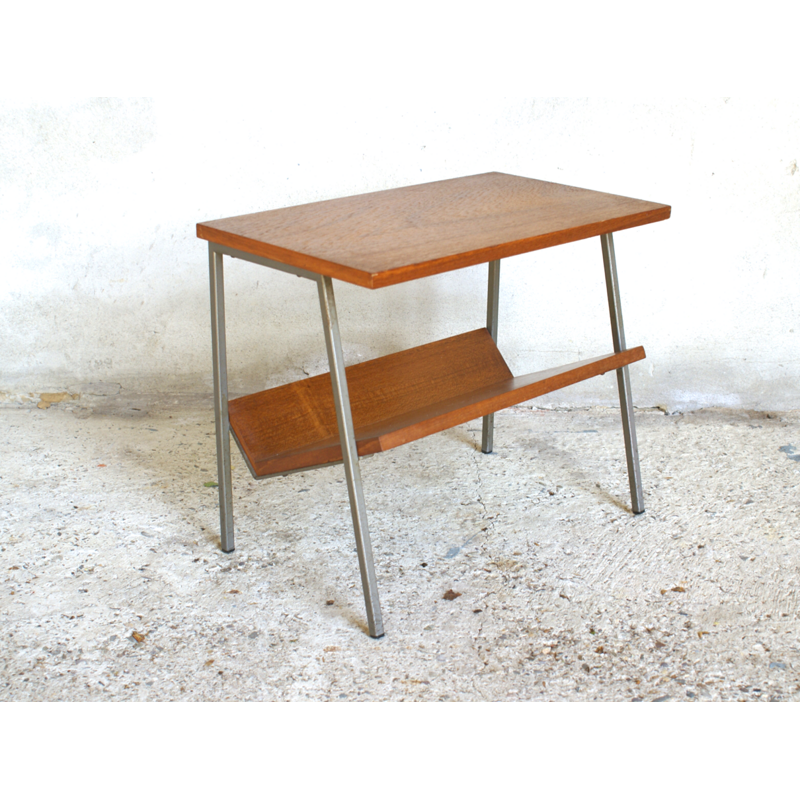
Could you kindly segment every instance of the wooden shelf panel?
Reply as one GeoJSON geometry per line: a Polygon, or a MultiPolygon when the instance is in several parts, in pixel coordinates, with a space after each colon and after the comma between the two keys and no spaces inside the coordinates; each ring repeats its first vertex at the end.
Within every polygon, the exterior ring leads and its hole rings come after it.
{"type": "Polygon", "coordinates": [[[495,172],[298,205],[197,224],[198,238],[373,289],[666,219],[672,211],[667,205],[495,172]]]}
{"type": "MultiPolygon", "coordinates": [[[[515,378],[485,328],[467,333],[346,368],[358,451],[361,456],[384,451],[645,358],[641,347],[515,378]]],[[[261,477],[339,461],[341,454],[330,376],[326,374],[229,401],[230,426],[255,475],[261,477]]]]}

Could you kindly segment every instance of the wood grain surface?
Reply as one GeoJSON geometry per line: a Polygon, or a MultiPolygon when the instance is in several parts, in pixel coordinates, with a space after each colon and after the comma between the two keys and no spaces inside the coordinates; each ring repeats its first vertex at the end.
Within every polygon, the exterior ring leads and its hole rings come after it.
{"type": "MultiPolygon", "coordinates": [[[[383,451],[564,387],[646,357],[642,347],[516,378],[512,375],[486,328],[456,336],[346,368],[359,456],[383,451]]],[[[229,404],[230,423],[237,441],[257,477],[340,461],[341,455],[330,377],[328,373],[233,400],[229,404]]]]}
{"type": "Polygon", "coordinates": [[[377,288],[669,218],[670,206],[495,172],[237,216],[196,225],[199,238],[369,288],[377,288]]]}

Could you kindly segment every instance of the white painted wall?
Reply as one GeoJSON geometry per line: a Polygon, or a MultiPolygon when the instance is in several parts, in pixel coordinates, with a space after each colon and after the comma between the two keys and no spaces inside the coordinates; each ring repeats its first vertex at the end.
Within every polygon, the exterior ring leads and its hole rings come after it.
{"type": "MultiPolygon", "coordinates": [[[[649,359],[632,367],[635,404],[675,410],[711,406],[776,410],[799,408],[800,270],[800,102],[780,100],[625,100],[494,97],[477,104],[433,91],[366,103],[359,93],[304,105],[302,98],[267,94],[214,115],[197,100],[97,99],[51,102],[4,101],[0,106],[0,343],[0,389],[9,395],[68,390],[99,382],[120,383],[125,390],[208,391],[211,383],[206,244],[195,238],[195,222],[392,187],[496,170],[672,204],[672,219],[615,235],[628,343],[645,345],[649,359]]],[[[506,259],[501,276],[500,348],[516,374],[611,351],[599,239],[506,259]]],[[[324,349],[314,285],[243,262],[226,261],[230,386],[236,392],[269,386],[325,369],[324,349]]],[[[358,361],[484,325],[485,267],[481,266],[378,291],[336,284],[346,356],[358,361]]],[[[607,375],[544,399],[556,405],[617,404],[614,376],[607,375]]]]}

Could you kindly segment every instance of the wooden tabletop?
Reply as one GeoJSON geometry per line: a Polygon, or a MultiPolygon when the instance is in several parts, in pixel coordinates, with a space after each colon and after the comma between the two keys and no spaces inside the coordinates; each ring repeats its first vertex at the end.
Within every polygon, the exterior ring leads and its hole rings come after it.
{"type": "Polygon", "coordinates": [[[255,213],[197,224],[197,237],[206,240],[362,286],[377,288],[666,219],[671,213],[671,206],[495,172],[255,213]]]}

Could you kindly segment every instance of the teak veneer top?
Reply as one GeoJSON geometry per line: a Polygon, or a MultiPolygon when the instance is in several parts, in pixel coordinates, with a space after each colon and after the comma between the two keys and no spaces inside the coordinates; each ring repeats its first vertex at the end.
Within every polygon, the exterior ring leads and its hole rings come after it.
{"type": "Polygon", "coordinates": [[[369,288],[377,288],[666,219],[672,208],[661,204],[495,172],[266,211],[197,224],[198,238],[369,288]]]}

